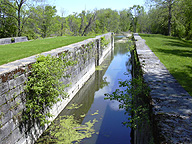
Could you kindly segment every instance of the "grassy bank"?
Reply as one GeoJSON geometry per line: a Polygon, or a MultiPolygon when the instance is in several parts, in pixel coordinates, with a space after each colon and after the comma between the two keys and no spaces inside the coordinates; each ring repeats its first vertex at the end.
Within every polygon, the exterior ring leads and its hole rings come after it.
{"type": "Polygon", "coordinates": [[[44,52],[49,51],[53,49],[68,45],[74,43],[87,39],[92,37],[77,37],[69,36],[67,37],[59,37],[43,39],[39,40],[35,40],[26,42],[10,44],[6,45],[0,45],[0,65],[10,62],[27,57],[44,52]]]}
{"type": "Polygon", "coordinates": [[[142,38],[146,40],[146,43],[155,54],[166,67],[169,71],[177,80],[184,88],[184,89],[188,91],[191,96],[192,96],[192,87],[191,89],[192,83],[192,43],[191,41],[181,40],[177,38],[167,36],[150,34],[139,34],[142,38]]]}

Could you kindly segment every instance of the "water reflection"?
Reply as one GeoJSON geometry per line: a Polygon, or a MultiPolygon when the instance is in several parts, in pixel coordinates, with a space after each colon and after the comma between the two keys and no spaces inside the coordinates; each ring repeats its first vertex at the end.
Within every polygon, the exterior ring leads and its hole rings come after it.
{"type": "Polygon", "coordinates": [[[123,126],[122,122],[127,121],[128,117],[128,115],[124,115],[125,111],[124,109],[119,109],[119,102],[116,101],[104,100],[104,94],[107,93],[112,93],[116,89],[118,88],[122,90],[122,88],[119,88],[118,80],[122,79],[123,80],[127,79],[131,79],[131,74],[127,71],[131,68],[129,64],[129,59],[130,55],[127,48],[128,48],[128,44],[115,44],[114,57],[110,64],[108,68],[104,70],[96,72],[96,79],[97,90],[94,95],[94,101],[92,105],[82,123],[83,123],[89,120],[93,120],[95,118],[100,121],[99,122],[95,124],[95,130],[99,133],[92,136],[91,138],[83,140],[82,144],[101,144],[105,143],[114,144],[118,143],[122,144],[125,143],[129,144],[131,140],[130,134],[131,130],[131,129],[123,126]],[[98,109],[99,113],[99,114],[95,116],[90,115],[96,111],[98,109]],[[107,81],[107,85],[103,86],[100,80],[107,81]],[[124,73],[129,73],[129,75],[124,75],[124,73]]]}

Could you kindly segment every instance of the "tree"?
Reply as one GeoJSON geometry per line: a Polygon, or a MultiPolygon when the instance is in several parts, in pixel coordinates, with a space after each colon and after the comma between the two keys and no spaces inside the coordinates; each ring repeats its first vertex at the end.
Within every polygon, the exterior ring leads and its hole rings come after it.
{"type": "Polygon", "coordinates": [[[41,27],[42,37],[44,38],[48,36],[49,34],[50,36],[51,29],[53,25],[52,24],[53,20],[52,22],[54,15],[55,17],[57,10],[56,12],[56,7],[54,6],[45,6],[45,9],[43,9],[43,18],[41,27]]]}
{"type": "Polygon", "coordinates": [[[32,30],[36,32],[34,33],[38,33],[41,37],[46,38],[44,37],[50,36],[55,28],[54,27],[54,18],[56,14],[56,7],[54,6],[45,5],[47,6],[43,6],[31,7],[30,11],[29,20],[28,24],[29,28],[34,29],[32,30]]]}
{"type": "Polygon", "coordinates": [[[4,7],[4,12],[8,17],[12,17],[12,18],[16,19],[17,23],[16,22],[17,30],[17,36],[21,36],[22,30],[26,21],[26,15],[24,9],[25,5],[26,7],[27,0],[2,0],[1,3],[4,7]],[[11,13],[10,13],[9,9],[13,9],[16,13],[15,14],[11,13]]]}
{"type": "MultiPolygon", "coordinates": [[[[84,36],[86,32],[87,32],[89,27],[95,22],[97,15],[97,13],[95,12],[93,13],[87,14],[87,17],[88,21],[86,26],[85,27],[81,36],[84,36]]],[[[81,21],[82,23],[84,22],[82,21],[81,21]]],[[[82,27],[82,24],[81,25],[82,27]]],[[[80,26],[80,28],[81,28],[81,27],[80,26]]]]}
{"type": "Polygon", "coordinates": [[[71,35],[77,36],[79,33],[80,23],[81,19],[79,17],[77,13],[74,13],[66,17],[67,24],[69,27],[69,28],[71,35]]]}
{"type": "Polygon", "coordinates": [[[147,32],[156,34],[159,33],[157,34],[162,34],[167,35],[168,28],[167,25],[167,14],[166,10],[158,7],[159,8],[152,8],[148,11],[145,21],[146,21],[145,25],[146,24],[148,25],[146,26],[148,30],[147,31],[147,32]]]}
{"type": "Polygon", "coordinates": [[[59,21],[61,22],[61,36],[62,36],[64,32],[65,34],[64,30],[64,26],[65,20],[64,16],[66,12],[66,11],[63,7],[61,10],[61,17],[59,21]]]}
{"type": "Polygon", "coordinates": [[[140,13],[144,12],[144,10],[143,6],[138,5],[134,5],[134,6],[130,8],[130,10],[132,13],[132,19],[133,31],[136,32],[137,32],[138,18],[140,14],[140,13]]]}
{"type": "Polygon", "coordinates": [[[148,25],[148,16],[146,12],[142,11],[138,17],[138,32],[143,33],[143,32],[147,32],[148,33],[149,32],[148,25]]]}
{"type": "Polygon", "coordinates": [[[131,18],[131,14],[130,10],[125,9],[119,12],[120,14],[120,22],[119,26],[121,31],[125,32],[129,30],[130,28],[131,18]]]}
{"type": "Polygon", "coordinates": [[[16,23],[15,19],[13,17],[9,17],[6,13],[5,15],[5,8],[7,12],[13,15],[15,14],[15,10],[13,8],[9,7],[8,8],[3,5],[2,0],[0,0],[0,37],[9,37],[16,36],[16,27],[15,23],[16,23]]]}
{"type": "Polygon", "coordinates": [[[156,7],[161,7],[159,8],[166,9],[168,12],[168,16],[167,14],[168,19],[168,23],[167,21],[168,27],[168,32],[167,33],[170,37],[171,35],[171,29],[172,17],[173,15],[172,14],[174,7],[174,5],[179,1],[177,0],[151,0],[152,3],[153,1],[153,5],[154,3],[156,7]]]}
{"type": "Polygon", "coordinates": [[[82,30],[84,29],[86,22],[86,11],[83,10],[79,15],[81,20],[81,24],[79,30],[79,35],[82,35],[82,30]]]}
{"type": "Polygon", "coordinates": [[[186,28],[186,32],[185,35],[187,38],[188,39],[192,39],[192,4],[191,0],[182,0],[180,4],[182,7],[183,12],[184,10],[184,23],[186,28]]]}
{"type": "Polygon", "coordinates": [[[110,32],[108,31],[113,32],[119,32],[119,25],[120,17],[118,11],[114,10],[112,10],[109,8],[107,9],[101,9],[97,11],[97,17],[95,25],[95,29],[96,33],[101,33],[110,32]]]}

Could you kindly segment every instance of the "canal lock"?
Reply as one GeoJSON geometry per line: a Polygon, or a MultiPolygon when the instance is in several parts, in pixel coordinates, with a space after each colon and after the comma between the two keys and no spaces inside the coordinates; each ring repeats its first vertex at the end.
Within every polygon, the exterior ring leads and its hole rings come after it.
{"type": "MultiPolygon", "coordinates": [[[[132,41],[124,43],[118,43],[118,40],[122,40],[122,37],[126,42],[125,36],[117,36],[114,50],[111,51],[100,66],[96,67],[96,71],[76,95],[64,110],[60,114],[58,117],[48,129],[40,138],[36,143],[54,143],[61,142],[68,143],[99,144],[103,144],[107,143],[114,144],[118,143],[123,144],[130,144],[128,143],[140,144],[138,143],[144,144],[153,143],[151,122],[149,100],[151,100],[147,96],[147,88],[142,79],[142,75],[135,50],[134,49],[134,45],[132,41]],[[119,104],[127,104],[113,99],[109,100],[110,99],[105,100],[107,94],[112,94],[117,88],[121,91],[126,91],[127,87],[119,87],[119,81],[124,82],[126,79],[133,91],[137,91],[138,92],[134,97],[132,104],[133,111],[127,107],[123,107],[119,110],[119,104]],[[64,126],[59,122],[68,123],[71,127],[72,131],[71,133],[62,130],[58,131],[64,126]],[[129,128],[131,119],[133,125],[129,128]],[[79,136],[74,137],[75,133],[79,136]],[[81,133],[76,133],[75,131],[79,131],[81,133]],[[86,125],[88,121],[90,125],[86,125]],[[135,118],[133,123],[133,117],[135,118]],[[62,120],[66,118],[66,121],[62,120]],[[69,136],[66,138],[63,136],[69,136]],[[68,133],[68,135],[63,134],[68,133]]],[[[128,90],[130,94],[132,90],[128,90]]]]}

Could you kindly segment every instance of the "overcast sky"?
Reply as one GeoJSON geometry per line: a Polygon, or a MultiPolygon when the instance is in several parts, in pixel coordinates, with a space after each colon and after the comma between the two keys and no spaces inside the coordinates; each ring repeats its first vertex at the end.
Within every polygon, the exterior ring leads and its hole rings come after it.
{"type": "Polygon", "coordinates": [[[90,10],[106,8],[111,8],[113,10],[120,10],[131,7],[134,5],[144,5],[144,1],[146,0],[55,0],[51,2],[55,5],[57,9],[58,12],[56,13],[59,15],[61,15],[61,9],[64,9],[65,11],[65,16],[66,16],[73,13],[74,12],[80,13],[83,10],[90,10]]]}

